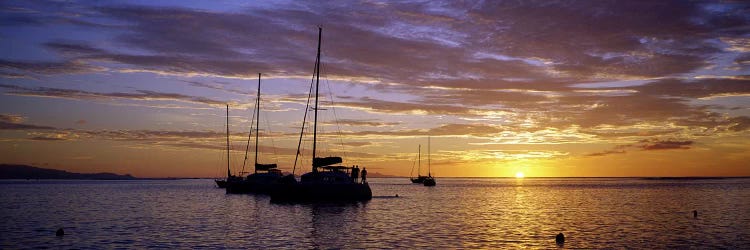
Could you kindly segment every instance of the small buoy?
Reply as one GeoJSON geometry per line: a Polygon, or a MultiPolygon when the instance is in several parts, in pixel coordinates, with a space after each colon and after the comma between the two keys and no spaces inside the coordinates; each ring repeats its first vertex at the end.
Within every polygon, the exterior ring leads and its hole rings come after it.
{"type": "Polygon", "coordinates": [[[557,244],[563,244],[565,240],[565,237],[563,233],[560,233],[556,235],[555,240],[557,244]]]}
{"type": "Polygon", "coordinates": [[[694,219],[695,218],[697,218],[698,214],[697,210],[693,210],[694,219]]]}
{"type": "Polygon", "coordinates": [[[56,232],[56,234],[55,232],[56,236],[63,236],[65,233],[63,229],[64,228],[59,228],[56,232]]]}

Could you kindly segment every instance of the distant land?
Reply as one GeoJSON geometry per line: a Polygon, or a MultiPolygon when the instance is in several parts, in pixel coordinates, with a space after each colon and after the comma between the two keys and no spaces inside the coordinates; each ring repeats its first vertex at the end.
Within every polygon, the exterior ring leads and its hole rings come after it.
{"type": "Polygon", "coordinates": [[[0,179],[68,179],[91,180],[133,180],[140,179],[128,174],[122,175],[111,173],[94,173],[90,174],[80,173],[74,173],[61,170],[49,169],[41,168],[25,165],[0,164],[0,179]]]}

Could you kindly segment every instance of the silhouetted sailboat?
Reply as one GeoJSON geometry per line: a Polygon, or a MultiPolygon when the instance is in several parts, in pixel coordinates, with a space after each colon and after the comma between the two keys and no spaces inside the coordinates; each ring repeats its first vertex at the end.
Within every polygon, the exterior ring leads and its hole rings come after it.
{"type": "Polygon", "coordinates": [[[337,156],[323,157],[317,157],[316,151],[317,137],[317,124],[319,87],[322,28],[319,28],[318,46],[315,67],[315,106],[311,109],[314,110],[312,161],[312,171],[308,173],[303,174],[299,182],[293,179],[285,177],[284,184],[280,184],[278,189],[272,190],[271,195],[272,201],[305,201],[309,202],[324,201],[357,201],[370,200],[372,197],[372,193],[368,183],[365,181],[364,174],[361,182],[357,181],[358,167],[348,167],[335,165],[343,162],[342,158],[337,156]]]}
{"type": "Polygon", "coordinates": [[[428,176],[424,179],[423,184],[425,186],[435,186],[436,184],[435,178],[431,176],[431,171],[430,152],[430,139],[428,136],[428,176]]]}
{"type": "MultiPolygon", "coordinates": [[[[259,72],[255,114],[256,112],[255,131],[255,151],[254,172],[243,179],[231,181],[227,182],[227,193],[269,193],[271,189],[275,186],[277,182],[282,176],[281,171],[277,168],[277,164],[264,164],[258,163],[259,133],[260,101],[260,91],[261,75],[259,72]]],[[[247,149],[246,151],[245,161],[247,158],[247,149]]]]}
{"type": "MultiPolygon", "coordinates": [[[[410,179],[412,183],[417,184],[422,184],[427,177],[428,176],[422,176],[421,173],[421,143],[418,147],[418,169],[417,176],[416,178],[412,177],[410,179]]],[[[413,168],[412,166],[412,170],[413,172],[413,168]]]]}
{"type": "Polygon", "coordinates": [[[226,108],[226,141],[227,163],[227,177],[224,179],[215,179],[215,181],[216,185],[220,188],[226,188],[228,182],[233,181],[241,180],[242,178],[238,176],[235,176],[231,175],[230,166],[230,155],[229,132],[229,108],[227,103],[226,108]]]}

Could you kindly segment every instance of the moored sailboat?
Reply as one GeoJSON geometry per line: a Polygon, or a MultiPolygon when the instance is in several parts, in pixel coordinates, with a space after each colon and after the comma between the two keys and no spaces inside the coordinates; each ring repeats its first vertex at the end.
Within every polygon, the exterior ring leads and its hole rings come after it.
{"type": "MultiPolygon", "coordinates": [[[[281,170],[277,169],[277,164],[264,164],[258,163],[259,133],[260,101],[260,91],[261,75],[259,72],[258,77],[258,85],[255,114],[256,112],[255,131],[255,151],[254,172],[243,179],[229,181],[227,184],[227,193],[255,193],[268,194],[274,187],[282,176],[281,170]]],[[[247,154],[244,159],[247,160],[247,154]]]]}
{"type": "Polygon", "coordinates": [[[285,183],[278,185],[278,188],[271,191],[271,200],[278,202],[296,202],[300,201],[305,202],[330,201],[359,201],[370,200],[372,197],[372,192],[365,178],[366,169],[361,170],[363,174],[361,182],[358,179],[359,168],[356,166],[351,167],[336,165],[344,162],[342,158],[337,156],[323,157],[317,157],[317,126],[320,68],[320,59],[322,32],[322,28],[319,28],[318,46],[315,67],[315,105],[312,109],[314,113],[312,161],[312,167],[311,171],[302,175],[299,181],[285,177],[285,183]]]}
{"type": "Polygon", "coordinates": [[[428,176],[424,179],[423,184],[425,186],[435,186],[436,184],[436,182],[434,178],[431,174],[431,170],[430,153],[430,139],[428,136],[428,176]]]}
{"type": "MultiPolygon", "coordinates": [[[[417,177],[411,177],[410,180],[412,183],[417,184],[422,184],[427,177],[428,176],[422,176],[421,173],[421,143],[418,147],[418,166],[417,177]]],[[[413,168],[412,166],[412,170],[413,172],[413,168]]]]}
{"type": "Polygon", "coordinates": [[[241,180],[242,178],[239,176],[235,176],[231,174],[230,165],[230,155],[229,132],[229,107],[227,103],[226,108],[226,141],[227,163],[227,177],[224,179],[215,179],[215,181],[216,185],[220,188],[226,188],[228,183],[228,182],[241,180]]]}

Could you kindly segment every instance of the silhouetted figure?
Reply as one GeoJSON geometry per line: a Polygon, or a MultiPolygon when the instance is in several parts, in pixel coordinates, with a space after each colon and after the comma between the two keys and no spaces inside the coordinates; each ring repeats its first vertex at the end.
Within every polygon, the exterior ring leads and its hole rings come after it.
{"type": "Polygon", "coordinates": [[[366,178],[367,172],[366,167],[364,167],[361,172],[362,178],[362,183],[365,183],[366,182],[366,178]]]}
{"type": "Polygon", "coordinates": [[[564,234],[563,233],[559,233],[555,238],[556,244],[560,244],[558,245],[564,244],[565,238],[564,234]]]}
{"type": "Polygon", "coordinates": [[[64,236],[65,232],[64,232],[63,228],[59,228],[56,232],[56,234],[55,232],[56,236],[64,236]]]}
{"type": "Polygon", "coordinates": [[[693,214],[694,218],[697,218],[698,214],[697,210],[693,210],[693,214]]]}
{"type": "Polygon", "coordinates": [[[354,181],[355,182],[359,181],[358,180],[360,170],[359,170],[358,166],[355,165],[352,169],[352,171],[351,176],[354,181]]]}

